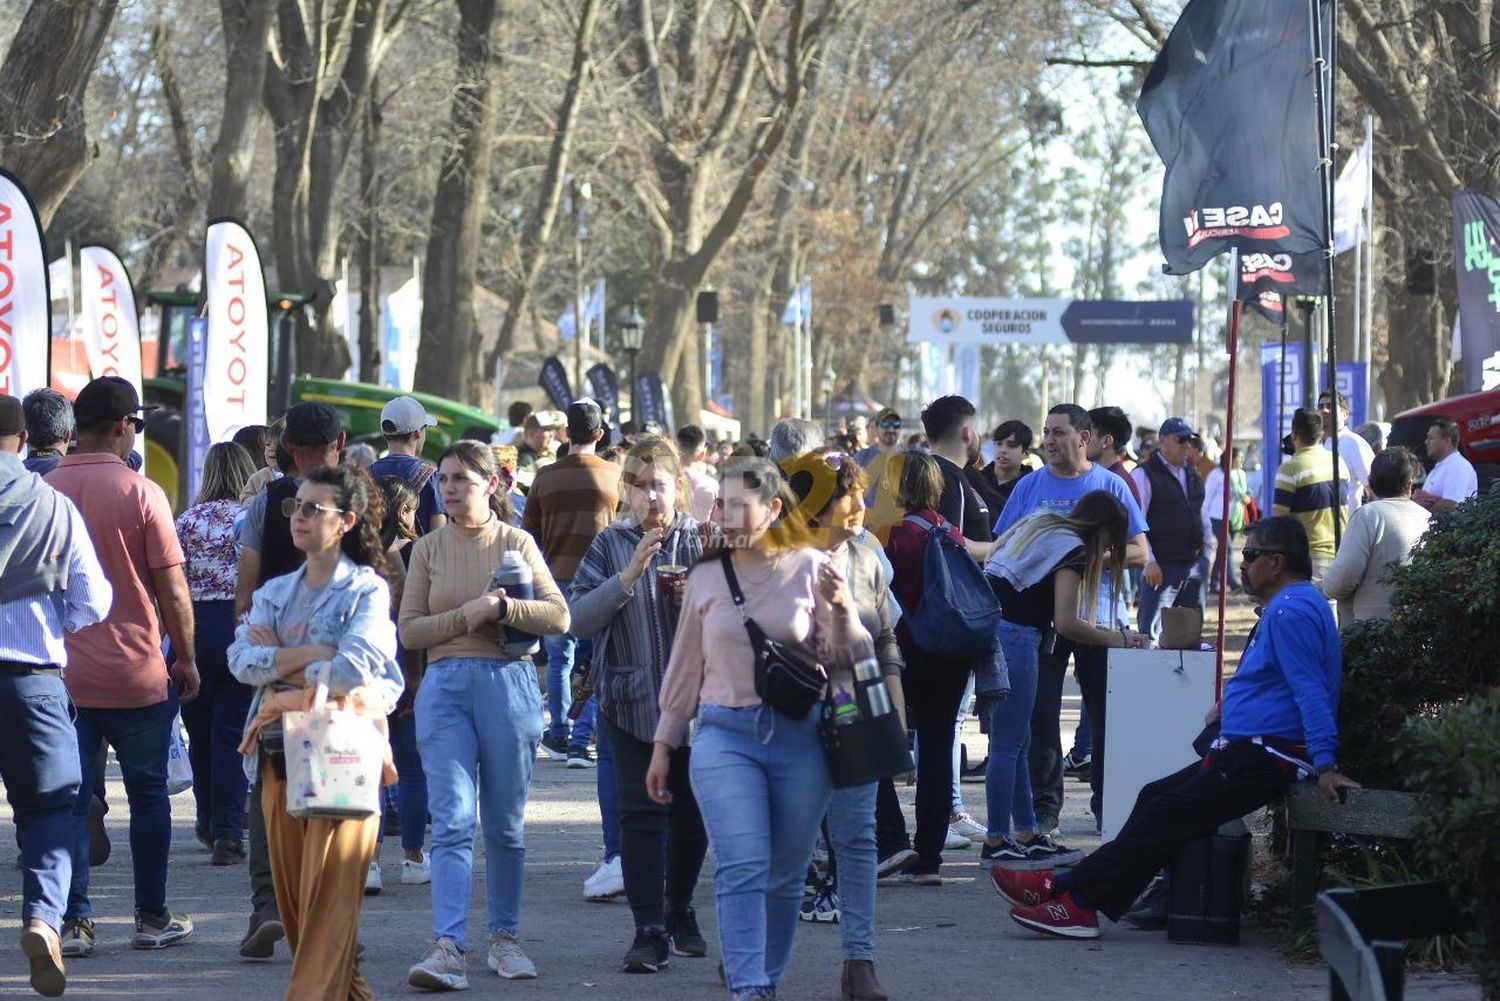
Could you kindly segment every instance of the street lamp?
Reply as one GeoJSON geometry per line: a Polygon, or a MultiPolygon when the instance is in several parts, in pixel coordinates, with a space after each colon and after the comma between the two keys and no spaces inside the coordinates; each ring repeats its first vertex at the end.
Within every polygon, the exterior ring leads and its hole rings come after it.
{"type": "Polygon", "coordinates": [[[630,306],[622,312],[619,322],[621,343],[629,356],[629,369],[631,402],[631,418],[634,422],[638,416],[637,361],[637,357],[643,344],[644,320],[633,301],[630,306]]]}

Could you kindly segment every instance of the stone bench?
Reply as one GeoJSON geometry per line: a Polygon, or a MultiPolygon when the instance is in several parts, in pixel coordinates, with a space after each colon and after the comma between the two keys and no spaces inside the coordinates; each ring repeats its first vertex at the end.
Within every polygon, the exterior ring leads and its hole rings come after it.
{"type": "Polygon", "coordinates": [[[1341,803],[1327,800],[1313,783],[1296,783],[1287,792],[1287,816],[1294,858],[1294,896],[1293,933],[1297,936],[1313,927],[1318,873],[1318,833],[1334,833],[1401,839],[1412,839],[1420,815],[1416,795],[1412,793],[1377,789],[1349,789],[1341,803]]]}

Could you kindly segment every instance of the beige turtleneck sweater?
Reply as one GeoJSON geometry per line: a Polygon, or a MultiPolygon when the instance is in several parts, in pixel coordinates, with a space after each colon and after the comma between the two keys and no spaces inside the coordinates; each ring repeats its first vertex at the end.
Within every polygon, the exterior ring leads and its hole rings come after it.
{"type": "Polygon", "coordinates": [[[460,657],[498,659],[501,655],[498,645],[500,625],[510,625],[539,636],[565,633],[571,624],[567,605],[532,536],[493,517],[479,528],[462,527],[451,521],[414,543],[398,619],[401,642],[408,648],[426,650],[430,661],[460,657]],[[506,599],[504,617],[470,635],[461,609],[465,603],[484,594],[491,575],[509,549],[520,551],[534,574],[533,600],[506,599]]]}

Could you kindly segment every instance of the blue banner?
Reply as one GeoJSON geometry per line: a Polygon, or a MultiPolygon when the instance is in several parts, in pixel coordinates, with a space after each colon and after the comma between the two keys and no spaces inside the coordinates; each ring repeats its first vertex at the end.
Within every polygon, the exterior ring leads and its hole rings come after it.
{"type": "MultiPolygon", "coordinates": [[[[1283,364],[1281,345],[1268,342],[1262,346],[1261,363],[1262,393],[1262,473],[1260,505],[1268,515],[1272,508],[1276,472],[1282,459],[1281,440],[1290,432],[1293,414],[1303,404],[1305,372],[1302,344],[1288,344],[1283,364]]],[[[1367,418],[1367,401],[1365,395],[1365,362],[1339,362],[1338,367],[1338,389],[1350,403],[1349,430],[1363,423],[1367,418]]],[[[1327,388],[1327,366],[1325,362],[1320,368],[1319,392],[1327,388]]]]}
{"type": "Polygon", "coordinates": [[[205,405],[204,384],[207,360],[208,322],[207,317],[193,317],[188,322],[188,351],[186,375],[186,409],[184,430],[186,482],[187,490],[182,502],[184,507],[191,505],[198,495],[207,454],[212,442],[209,432],[205,405]]]}

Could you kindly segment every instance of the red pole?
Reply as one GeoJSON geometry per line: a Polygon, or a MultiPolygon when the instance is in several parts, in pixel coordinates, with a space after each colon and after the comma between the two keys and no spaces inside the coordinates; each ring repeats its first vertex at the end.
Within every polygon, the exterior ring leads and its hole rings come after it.
{"type": "MultiPolygon", "coordinates": [[[[1232,492],[1230,483],[1236,398],[1238,337],[1241,303],[1237,296],[1230,301],[1228,336],[1229,368],[1225,428],[1222,457],[1224,471],[1221,498],[1221,527],[1217,542],[1220,548],[1218,584],[1218,622],[1216,642],[1216,701],[1222,697],[1224,682],[1224,651],[1226,627],[1225,621],[1228,587],[1230,525],[1229,508],[1232,492]]],[[[1231,280],[1239,278],[1236,272],[1231,280]]]]}

